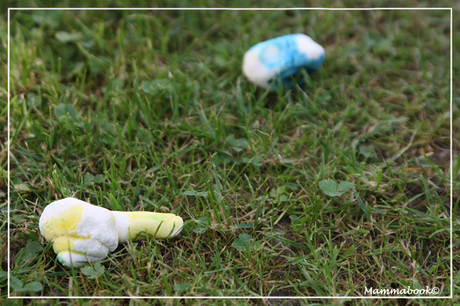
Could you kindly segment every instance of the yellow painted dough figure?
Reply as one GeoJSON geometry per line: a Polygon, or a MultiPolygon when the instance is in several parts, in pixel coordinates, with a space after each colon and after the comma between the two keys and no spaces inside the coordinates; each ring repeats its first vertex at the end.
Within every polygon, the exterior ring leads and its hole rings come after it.
{"type": "Polygon", "coordinates": [[[168,213],[140,212],[129,212],[113,211],[73,198],[67,198],[50,203],[45,208],[39,220],[40,233],[51,242],[60,262],[66,266],[82,267],[90,262],[100,261],[106,257],[108,253],[114,251],[120,242],[125,242],[129,240],[140,240],[145,238],[145,232],[157,238],[173,237],[179,234],[183,226],[183,221],[181,217],[168,213]]]}

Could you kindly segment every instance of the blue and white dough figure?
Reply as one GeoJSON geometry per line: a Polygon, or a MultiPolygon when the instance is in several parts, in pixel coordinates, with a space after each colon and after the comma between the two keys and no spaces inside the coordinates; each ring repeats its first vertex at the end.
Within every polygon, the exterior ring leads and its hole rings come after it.
{"type": "Polygon", "coordinates": [[[309,73],[313,72],[318,69],[325,59],[325,52],[323,47],[314,41],[307,35],[298,33],[279,37],[256,44],[245,53],[243,61],[243,72],[249,80],[264,88],[274,90],[279,86],[277,79],[282,82],[284,88],[291,88],[297,84],[301,84],[304,81],[295,77],[302,67],[309,73]]]}

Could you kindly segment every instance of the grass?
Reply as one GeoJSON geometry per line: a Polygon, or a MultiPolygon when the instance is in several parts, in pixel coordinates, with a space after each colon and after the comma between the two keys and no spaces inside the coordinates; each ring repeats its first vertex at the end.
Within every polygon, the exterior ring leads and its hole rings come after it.
{"type": "MultiPolygon", "coordinates": [[[[243,296],[243,300],[155,300],[158,304],[205,303],[236,304],[303,305],[307,300],[272,300],[250,299],[261,296],[323,296],[364,297],[366,288],[383,289],[439,287],[441,296],[450,296],[449,216],[450,212],[450,171],[454,172],[454,295],[459,295],[459,251],[458,242],[459,190],[458,131],[454,130],[454,164],[450,170],[449,77],[450,11],[128,11],[61,11],[12,11],[11,18],[10,118],[11,122],[10,224],[11,296],[47,296],[43,303],[58,303],[57,297],[89,296],[89,300],[67,300],[75,304],[98,303],[116,305],[149,303],[148,296],[243,296]],[[185,226],[179,238],[126,243],[120,246],[103,261],[82,269],[63,269],[53,251],[40,234],[37,221],[46,204],[69,195],[114,210],[141,210],[176,213],[185,219],[185,226]],[[270,93],[257,88],[242,76],[241,67],[243,52],[258,42],[297,31],[305,33],[326,48],[326,61],[318,72],[311,76],[305,74],[306,85],[289,90],[270,93]],[[140,296],[140,300],[97,300],[104,296],[140,296]],[[332,197],[327,188],[337,192],[332,181],[349,186],[332,197]]],[[[0,115],[2,131],[0,198],[2,212],[6,217],[7,171],[6,106],[0,115]]],[[[7,298],[7,218],[2,221],[1,297],[7,298]]],[[[344,300],[310,299],[310,303],[327,304],[393,305],[395,300],[344,300]]],[[[458,89],[454,87],[454,125],[459,124],[458,89]]],[[[7,25],[1,20],[1,46],[6,50],[7,25]]],[[[440,300],[403,300],[399,303],[437,304],[440,300]]],[[[5,106],[7,75],[1,76],[2,102],[5,106]]],[[[41,303],[37,300],[11,300],[6,301],[11,305],[41,303]]],[[[100,5],[89,1],[78,4],[87,8],[100,5]]],[[[0,62],[6,68],[6,54],[1,55],[0,62]]],[[[43,0],[38,6],[53,6],[43,0]]],[[[447,0],[436,6],[451,6],[447,0]]],[[[460,26],[454,19],[454,33],[460,26]]],[[[19,1],[18,7],[30,6],[19,1]]],[[[360,6],[359,1],[346,6],[360,6]]],[[[215,4],[202,2],[202,7],[215,4]]]]}

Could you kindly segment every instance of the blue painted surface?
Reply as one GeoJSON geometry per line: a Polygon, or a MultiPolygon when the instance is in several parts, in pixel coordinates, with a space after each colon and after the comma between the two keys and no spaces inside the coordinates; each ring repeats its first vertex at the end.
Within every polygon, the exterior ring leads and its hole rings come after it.
{"type": "Polygon", "coordinates": [[[298,35],[294,34],[294,35],[283,36],[260,43],[255,46],[256,50],[259,54],[259,59],[264,66],[269,70],[280,69],[289,69],[297,67],[302,67],[308,63],[308,59],[305,54],[300,52],[296,39],[298,35]],[[274,49],[275,47],[278,51],[275,56],[271,55],[269,51],[274,49]]]}
{"type": "MultiPolygon", "coordinates": [[[[259,43],[248,50],[251,51],[255,51],[258,55],[259,60],[268,71],[279,71],[279,77],[284,86],[290,88],[297,84],[301,82],[293,80],[293,76],[302,68],[306,69],[310,72],[317,70],[324,61],[324,54],[317,59],[310,59],[307,54],[300,51],[297,41],[297,36],[305,36],[302,34],[293,34],[275,38],[264,42],[259,43]],[[275,47],[277,52],[274,54],[275,47]]],[[[276,82],[273,86],[277,87],[276,82]]]]}

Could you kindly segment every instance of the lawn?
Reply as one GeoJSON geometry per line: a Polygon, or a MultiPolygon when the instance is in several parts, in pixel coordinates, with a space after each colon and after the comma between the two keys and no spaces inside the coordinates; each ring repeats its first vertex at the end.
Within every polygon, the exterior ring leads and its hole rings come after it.
{"type": "MultiPolygon", "coordinates": [[[[449,300],[351,300],[366,295],[366,289],[439,289],[439,296],[451,296],[450,242],[449,217],[453,213],[454,231],[453,237],[454,295],[460,294],[459,209],[459,134],[455,128],[460,125],[458,77],[453,86],[453,114],[450,110],[450,10],[406,10],[363,11],[313,10],[150,10],[20,10],[11,12],[10,79],[10,281],[11,296],[48,297],[43,300],[8,300],[9,305],[58,303],[118,305],[155,303],[148,296],[215,297],[219,296],[248,297],[240,300],[154,300],[159,304],[235,304],[302,305],[306,304],[387,305],[412,303],[437,304],[449,300]],[[180,215],[186,223],[179,237],[122,244],[104,260],[85,268],[64,268],[57,260],[51,245],[39,234],[38,221],[45,206],[55,200],[71,196],[112,210],[170,212],[180,215]],[[305,84],[288,90],[265,91],[247,80],[241,70],[243,54],[260,41],[292,33],[306,33],[326,49],[326,61],[315,74],[304,73],[305,84]],[[260,299],[255,297],[289,297],[341,296],[346,299],[260,299]],[[453,162],[451,167],[450,115],[453,119],[453,162]],[[143,297],[139,300],[99,299],[99,297],[143,297]],[[91,297],[79,300],[54,299],[76,296],[91,297]],[[454,179],[451,203],[451,171],[454,179]]],[[[0,140],[0,183],[2,262],[0,274],[1,298],[7,298],[8,247],[7,217],[7,73],[0,75],[0,140]]],[[[1,70],[7,71],[7,14],[0,22],[1,70]]],[[[150,7],[151,3],[126,2],[109,5],[113,7],[150,7]]],[[[324,7],[362,7],[360,0],[342,5],[330,1],[324,7]]],[[[454,48],[459,46],[460,21],[454,19],[454,48]]],[[[90,0],[78,2],[81,7],[105,7],[90,0]]],[[[201,1],[196,7],[217,7],[213,1],[201,1]]],[[[450,7],[451,1],[441,1],[429,6],[450,7]]],[[[28,1],[18,1],[17,7],[36,7],[28,1]]],[[[454,53],[454,70],[458,71],[460,59],[454,53]]],[[[42,0],[38,7],[53,7],[50,1],[42,0]]],[[[398,5],[413,6],[413,1],[402,1],[398,5]]],[[[266,7],[280,6],[275,1],[268,1],[266,7]]],[[[229,6],[248,6],[236,2],[229,6]]]]}

